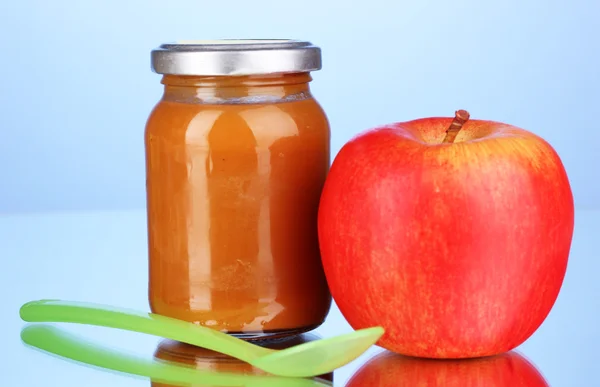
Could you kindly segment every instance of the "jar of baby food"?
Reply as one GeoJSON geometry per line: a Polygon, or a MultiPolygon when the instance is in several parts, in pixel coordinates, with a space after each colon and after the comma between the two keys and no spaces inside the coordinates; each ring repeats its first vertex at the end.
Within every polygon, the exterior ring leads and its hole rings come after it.
{"type": "Polygon", "coordinates": [[[309,42],[286,40],[222,40],[218,41],[190,41],[163,45],[152,51],[152,69],[163,76],[164,94],[148,118],[145,135],[147,187],[147,212],[149,247],[149,298],[152,312],[188,321],[248,339],[272,338],[297,334],[320,326],[329,311],[331,298],[321,264],[317,232],[317,214],[320,195],[330,164],[330,132],[327,117],[309,90],[310,72],[321,69],[321,50],[309,42]]]}

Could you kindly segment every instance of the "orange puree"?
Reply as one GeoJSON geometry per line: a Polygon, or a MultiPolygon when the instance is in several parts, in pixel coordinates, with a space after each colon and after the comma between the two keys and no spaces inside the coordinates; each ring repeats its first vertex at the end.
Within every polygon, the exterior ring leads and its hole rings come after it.
{"type": "Polygon", "coordinates": [[[329,166],[329,126],[322,109],[309,93],[309,73],[286,75],[219,77],[164,76],[165,93],[148,120],[145,137],[147,160],[147,197],[149,240],[149,297],[152,311],[249,338],[296,333],[314,328],[322,323],[330,307],[331,299],[321,265],[317,234],[317,213],[320,194],[329,166]]]}

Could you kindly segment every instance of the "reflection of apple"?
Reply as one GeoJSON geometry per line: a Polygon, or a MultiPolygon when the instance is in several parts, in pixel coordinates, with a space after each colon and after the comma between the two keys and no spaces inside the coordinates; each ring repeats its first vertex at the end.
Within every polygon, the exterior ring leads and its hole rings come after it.
{"type": "Polygon", "coordinates": [[[324,187],[319,212],[319,235],[324,268],[332,294],[344,316],[355,329],[379,325],[387,330],[378,344],[390,350],[407,355],[435,358],[463,358],[497,354],[513,349],[532,335],[550,312],[563,282],[572,238],[574,218],[573,198],[567,175],[558,155],[548,143],[530,132],[503,123],[468,119],[468,113],[459,110],[456,118],[431,118],[396,124],[363,133],[346,144],[336,156],[324,187]]]}
{"type": "Polygon", "coordinates": [[[369,361],[357,371],[345,387],[385,387],[389,386],[400,387],[439,387],[545,387],[549,386],[543,377],[532,364],[519,354],[515,352],[509,352],[496,356],[476,359],[460,360],[440,360],[412,358],[385,351],[369,361]]]}
{"type": "MultiPolygon", "coordinates": [[[[245,362],[217,352],[183,343],[170,340],[163,340],[159,344],[155,352],[154,357],[158,359],[188,365],[200,370],[214,371],[218,372],[235,374],[256,375],[269,375],[266,372],[252,366],[245,362]]],[[[271,349],[283,349],[319,339],[321,338],[311,333],[306,333],[287,340],[272,342],[266,342],[261,345],[271,349]]],[[[316,378],[322,380],[329,382],[333,382],[333,372],[316,378]]],[[[157,382],[152,382],[152,387],[170,387],[172,386],[157,382]]]]}

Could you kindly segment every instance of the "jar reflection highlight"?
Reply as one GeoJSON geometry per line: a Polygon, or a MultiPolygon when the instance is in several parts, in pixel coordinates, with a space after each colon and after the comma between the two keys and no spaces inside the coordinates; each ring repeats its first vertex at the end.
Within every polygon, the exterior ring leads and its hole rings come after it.
{"type": "Polygon", "coordinates": [[[350,379],[345,387],[413,387],[417,386],[438,387],[548,387],[549,385],[535,366],[522,355],[514,351],[491,357],[461,360],[443,360],[414,358],[399,355],[389,351],[384,351],[368,361],[350,379]]]}
{"type": "MultiPolygon", "coordinates": [[[[209,371],[232,374],[245,375],[268,376],[268,373],[238,359],[210,350],[170,340],[164,340],[159,343],[153,357],[158,360],[190,366],[198,370],[209,371]]],[[[270,349],[281,350],[319,339],[319,337],[310,333],[306,333],[284,340],[268,342],[262,342],[260,345],[270,349]]],[[[323,385],[333,385],[333,372],[312,379],[323,385]]],[[[171,384],[166,384],[152,380],[151,387],[171,387],[171,384]]],[[[216,384],[209,387],[219,387],[216,384]]],[[[293,379],[289,379],[291,383],[293,379]]]]}

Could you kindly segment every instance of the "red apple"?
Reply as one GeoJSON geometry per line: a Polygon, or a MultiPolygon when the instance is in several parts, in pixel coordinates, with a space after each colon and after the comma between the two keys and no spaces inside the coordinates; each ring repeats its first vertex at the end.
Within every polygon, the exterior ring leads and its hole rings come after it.
{"type": "Polygon", "coordinates": [[[421,359],[402,356],[386,351],[369,361],[357,371],[345,387],[413,387],[417,386],[442,387],[549,387],[548,383],[535,367],[521,355],[515,352],[509,352],[496,356],[477,359],[463,360],[441,360],[421,359]]]}
{"type": "Polygon", "coordinates": [[[379,325],[387,330],[378,345],[405,355],[433,358],[464,358],[494,355],[513,349],[531,336],[547,317],[558,295],[565,274],[574,226],[574,203],[568,178],[558,154],[545,140],[523,129],[497,122],[468,119],[468,113],[460,110],[455,118],[429,118],[393,124],[364,132],[345,144],[335,158],[322,193],[318,222],[323,265],[333,297],[348,322],[356,329],[379,325]]]}

